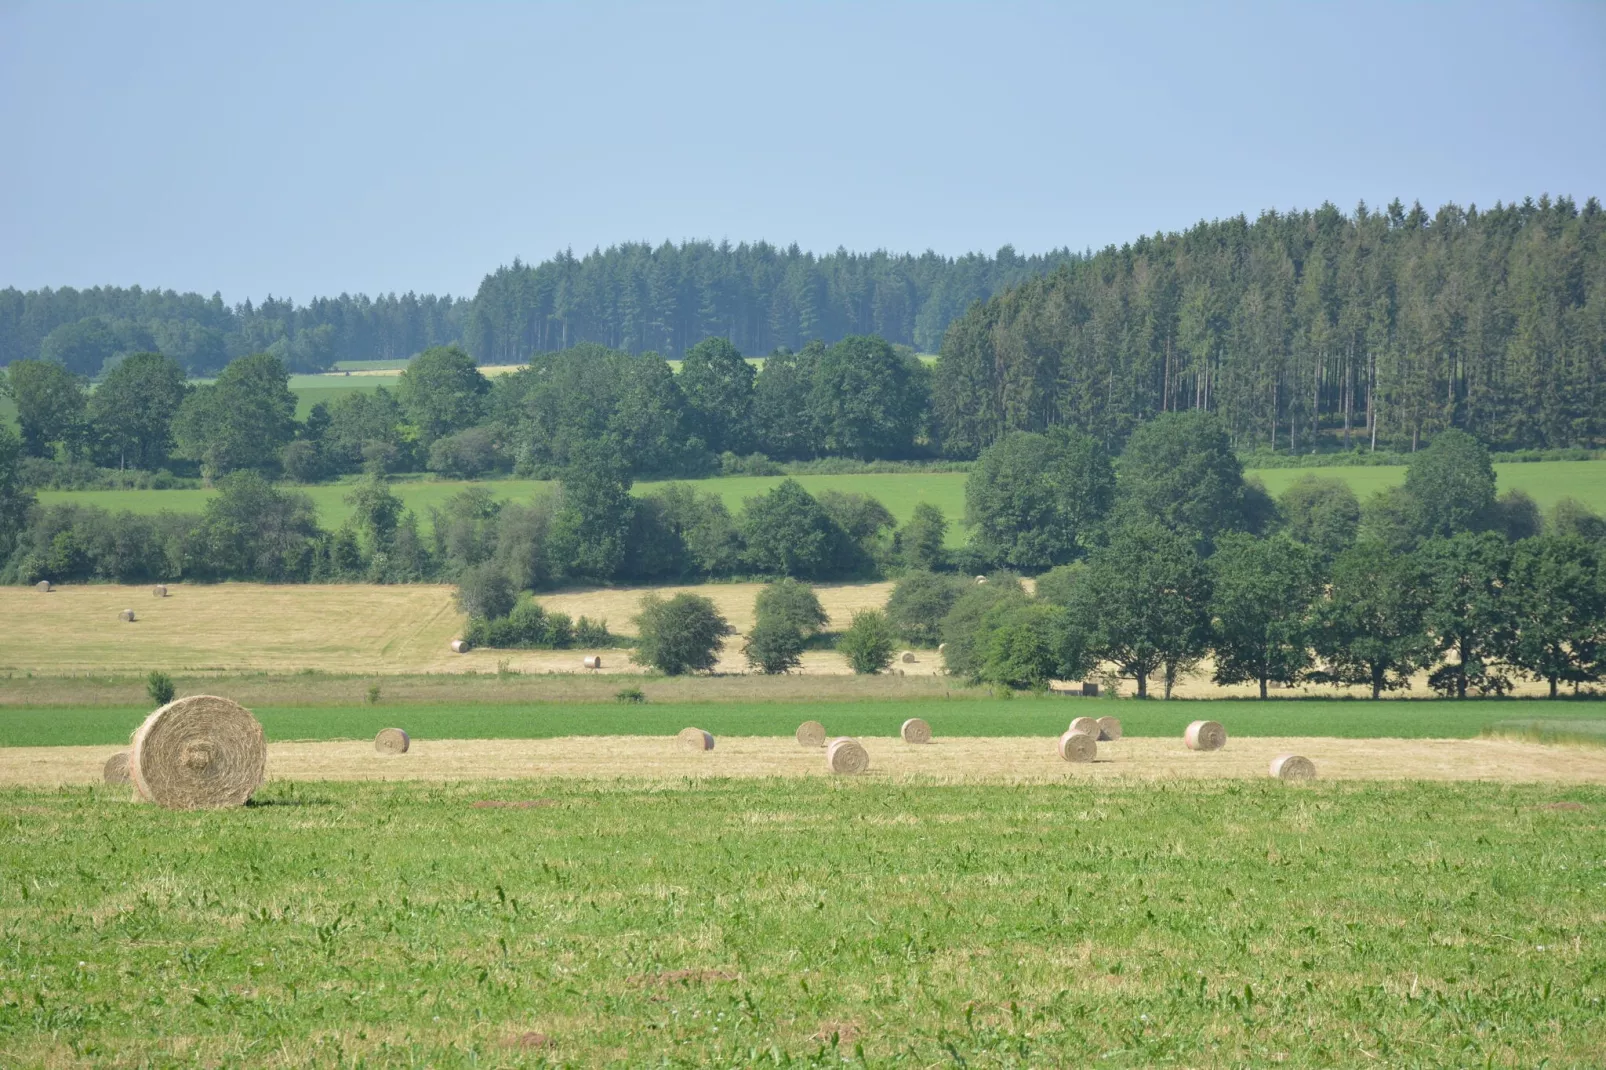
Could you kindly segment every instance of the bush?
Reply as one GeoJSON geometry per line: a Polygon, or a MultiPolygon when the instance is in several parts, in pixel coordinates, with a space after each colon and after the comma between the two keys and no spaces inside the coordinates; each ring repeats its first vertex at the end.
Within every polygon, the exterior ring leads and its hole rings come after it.
{"type": "Polygon", "coordinates": [[[623,704],[644,704],[647,700],[643,691],[638,686],[630,686],[617,691],[614,696],[616,702],[623,704]]]}
{"type": "Polygon", "coordinates": [[[613,638],[609,631],[605,620],[593,621],[582,615],[574,625],[573,637],[575,645],[582,647],[607,647],[612,645],[613,638]]]}
{"type": "Polygon", "coordinates": [[[504,571],[495,565],[487,563],[467,568],[462,572],[454,598],[458,609],[469,617],[488,621],[507,616],[514,609],[515,593],[511,583],[504,571]]]}
{"type": "Polygon", "coordinates": [[[743,651],[749,666],[765,674],[776,674],[788,672],[799,665],[806,641],[801,631],[792,623],[779,617],[760,618],[751,630],[743,647],[743,651]]]}
{"type": "Polygon", "coordinates": [[[845,657],[856,674],[873,674],[884,670],[892,663],[895,637],[885,612],[868,608],[854,613],[849,627],[837,643],[837,648],[845,657]]]}
{"type": "Polygon", "coordinates": [[[594,622],[582,617],[578,626],[563,612],[547,612],[532,596],[520,599],[506,617],[492,619],[478,618],[471,621],[465,637],[475,647],[499,649],[569,649],[577,644],[590,647],[612,645],[612,638],[603,622],[594,622]]]}
{"type": "Polygon", "coordinates": [[[948,556],[944,545],[948,526],[948,522],[939,508],[927,502],[917,504],[910,518],[895,534],[894,547],[903,564],[910,568],[929,571],[940,569],[946,564],[948,556]]]}
{"type": "Polygon", "coordinates": [[[287,444],[281,452],[280,461],[284,476],[291,482],[304,484],[317,482],[326,476],[327,469],[322,452],[317,442],[304,439],[297,439],[287,444]]]}
{"type": "Polygon", "coordinates": [[[176,690],[174,682],[170,676],[160,671],[151,671],[148,676],[146,682],[147,694],[155,705],[162,706],[174,700],[176,690]]]}
{"type": "Polygon", "coordinates": [[[730,451],[724,451],[719,458],[721,476],[777,476],[783,474],[783,468],[759,452],[744,456],[740,456],[730,451]]]}
{"type": "Polygon", "coordinates": [[[961,595],[942,622],[940,633],[945,648],[942,654],[948,673],[980,680],[987,653],[986,644],[989,634],[983,622],[989,612],[1002,603],[1025,604],[1026,596],[1018,579],[1006,573],[992,575],[986,584],[972,586],[961,595]]]}
{"type": "Polygon", "coordinates": [[[768,622],[787,625],[795,630],[805,639],[817,633],[827,623],[828,618],[816,594],[810,585],[791,579],[783,579],[766,586],[759,591],[755,601],[755,620],[761,623],[768,622]]]}
{"type": "Polygon", "coordinates": [[[886,613],[897,634],[911,644],[934,648],[940,641],[941,622],[965,590],[965,582],[957,577],[919,571],[908,573],[897,582],[887,604],[886,613]]]}
{"type": "Polygon", "coordinates": [[[1011,688],[1039,690],[1046,689],[1052,679],[1074,679],[1084,674],[1091,665],[1085,636],[1070,625],[1069,612],[1062,607],[1038,602],[1019,604],[1004,600],[987,613],[982,621],[984,657],[979,676],[981,680],[1011,688]]]}
{"type": "Polygon", "coordinates": [[[710,599],[682,592],[667,601],[652,593],[643,598],[641,613],[634,619],[640,639],[630,658],[636,663],[650,666],[668,675],[678,675],[694,671],[711,671],[724,645],[723,638],[734,632],[710,599]]]}
{"type": "Polygon", "coordinates": [[[429,471],[454,478],[470,479],[510,467],[492,428],[484,425],[468,428],[438,439],[430,447],[427,465],[429,471]]]}

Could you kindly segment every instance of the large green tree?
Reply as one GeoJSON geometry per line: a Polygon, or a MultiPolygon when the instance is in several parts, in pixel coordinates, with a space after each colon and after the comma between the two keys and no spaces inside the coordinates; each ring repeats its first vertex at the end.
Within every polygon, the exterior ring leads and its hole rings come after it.
{"type": "Polygon", "coordinates": [[[58,447],[69,452],[74,451],[83,439],[86,398],[83,381],[63,364],[47,360],[21,360],[10,364],[7,377],[7,389],[16,407],[23,451],[27,456],[51,457],[58,447]]]}
{"type": "Polygon", "coordinates": [[[24,529],[28,510],[33,503],[33,494],[21,485],[18,471],[22,445],[15,433],[0,421],[0,564],[4,563],[16,546],[24,529]]]}
{"type": "Polygon", "coordinates": [[[1307,474],[1290,485],[1278,499],[1277,503],[1289,537],[1314,549],[1324,561],[1330,561],[1355,541],[1361,518],[1360,504],[1352,488],[1344,480],[1307,474]]]}
{"type": "Polygon", "coordinates": [[[1438,434],[1426,448],[1414,456],[1407,468],[1404,487],[1416,507],[1419,530],[1424,537],[1445,537],[1490,526],[1493,521],[1496,498],[1496,478],[1488,452],[1474,437],[1460,430],[1450,429],[1438,434]]]}
{"type": "Polygon", "coordinates": [[[821,578],[840,573],[854,558],[851,541],[820,504],[795,480],[787,479],[765,494],[747,499],[739,523],[746,546],[746,560],[759,573],[807,579],[821,578]]]}
{"type": "Polygon", "coordinates": [[[879,337],[853,336],[832,345],[813,363],[809,409],[826,451],[865,460],[906,455],[913,447],[928,406],[927,372],[916,358],[898,354],[888,342],[879,337]]]}
{"type": "Polygon", "coordinates": [[[1426,577],[1428,600],[1424,622],[1440,653],[1453,658],[1434,672],[1429,683],[1442,693],[1465,699],[1469,687],[1482,693],[1504,693],[1509,684],[1493,663],[1500,650],[1508,648],[1512,637],[1511,612],[1506,597],[1512,551],[1501,534],[1462,532],[1452,537],[1430,539],[1421,546],[1417,555],[1426,577]]]}
{"type": "Polygon", "coordinates": [[[1084,552],[1093,533],[1109,510],[1116,487],[1114,471],[1105,450],[1089,437],[1066,429],[1056,429],[1040,434],[1018,432],[1005,436],[982,452],[966,483],[967,521],[973,528],[973,545],[985,558],[1014,568],[1041,569],[1069,562],[1084,552]]]}
{"type": "Polygon", "coordinates": [[[1221,533],[1250,529],[1252,519],[1241,466],[1221,420],[1204,412],[1168,413],[1142,425],[1129,439],[1117,466],[1122,513],[1152,520],[1172,530],[1189,532],[1209,542],[1221,533]]]}
{"type": "Polygon", "coordinates": [[[626,558],[634,504],[630,494],[631,480],[628,467],[612,441],[606,440],[577,447],[570,465],[562,472],[562,505],[553,519],[548,537],[548,554],[557,574],[605,582],[614,579],[626,558]]]}
{"type": "Polygon", "coordinates": [[[492,385],[479,370],[473,358],[456,346],[438,346],[427,349],[412,359],[398,381],[396,391],[397,400],[426,443],[473,425],[483,416],[485,398],[492,385]]]}
{"type": "Polygon", "coordinates": [[[1262,539],[1245,534],[1223,535],[1208,563],[1212,584],[1210,607],[1216,682],[1226,684],[1257,682],[1261,699],[1266,699],[1269,681],[1292,684],[1312,665],[1309,647],[1311,607],[1319,589],[1319,561],[1316,551],[1283,535],[1262,539]]]}
{"type": "Polygon", "coordinates": [[[1513,547],[1505,596],[1513,630],[1502,651],[1503,660],[1533,679],[1547,682],[1551,698],[1557,696],[1559,683],[1580,684],[1600,679],[1606,648],[1606,595],[1603,591],[1600,553],[1597,546],[1573,535],[1548,535],[1526,540],[1513,547]]]}
{"type": "Polygon", "coordinates": [[[745,453],[753,448],[752,420],[755,372],[736,347],[723,337],[706,339],[686,352],[678,378],[679,384],[695,417],[696,428],[711,450],[745,453]]]}
{"type": "Polygon", "coordinates": [[[88,416],[97,452],[106,463],[115,459],[116,466],[153,470],[165,465],[173,443],[172,423],[187,393],[184,371],[177,361],[157,353],[135,353],[116,363],[89,397],[88,416]]]}
{"type": "Polygon", "coordinates": [[[239,470],[272,471],[277,465],[281,448],[294,436],[296,400],[288,385],[289,375],[280,359],[267,353],[261,353],[235,360],[224,369],[214,384],[198,386],[183,400],[173,424],[174,437],[183,456],[200,462],[207,475],[214,478],[239,470]]]}
{"type": "Polygon", "coordinates": [[[733,630],[709,598],[682,592],[667,600],[650,593],[642,599],[640,613],[634,619],[640,641],[630,656],[632,661],[654,668],[668,675],[678,675],[698,671],[711,671],[717,663],[726,636],[733,634],[733,630]]]}
{"type": "Polygon", "coordinates": [[[1434,649],[1423,618],[1429,599],[1427,580],[1419,563],[1413,555],[1399,553],[1379,543],[1364,540],[1337,556],[1332,566],[1325,598],[1317,602],[1312,646],[1326,664],[1321,675],[1335,684],[1362,684],[1369,687],[1374,700],[1384,691],[1408,687],[1411,674],[1429,662],[1434,649]]]}

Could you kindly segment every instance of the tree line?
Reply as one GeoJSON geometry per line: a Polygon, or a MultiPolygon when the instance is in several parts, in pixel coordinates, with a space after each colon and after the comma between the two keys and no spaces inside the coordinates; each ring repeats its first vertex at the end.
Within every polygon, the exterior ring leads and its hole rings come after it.
{"type": "Polygon", "coordinates": [[[1606,219],[1597,200],[1542,199],[1480,210],[1447,204],[1435,213],[1395,202],[1379,213],[1361,205],[1348,217],[1333,207],[1200,224],[1183,233],[1159,235],[1069,263],[972,308],[947,331],[934,388],[934,433],[951,456],[973,456],[1008,431],[1074,426],[1115,448],[1143,422],[1167,412],[1199,410],[1218,414],[1238,448],[1307,452],[1322,447],[1413,450],[1442,429],[1459,428],[1501,449],[1596,446],[1606,432],[1606,219]]]}

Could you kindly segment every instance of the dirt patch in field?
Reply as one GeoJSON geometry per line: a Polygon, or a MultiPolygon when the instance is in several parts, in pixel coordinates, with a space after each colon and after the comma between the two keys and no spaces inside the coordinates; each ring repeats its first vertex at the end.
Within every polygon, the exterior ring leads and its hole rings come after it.
{"type": "MultiPolygon", "coordinates": [[[[1129,738],[1099,745],[1099,762],[1070,764],[1057,757],[1054,738],[945,738],[925,746],[911,746],[895,738],[859,737],[871,757],[867,779],[963,782],[1064,782],[1113,779],[1266,778],[1271,758],[1293,751],[1314,761],[1319,780],[1481,780],[1511,782],[1606,783],[1606,749],[1547,745],[1499,739],[1429,740],[1237,737],[1217,752],[1190,752],[1179,738],[1129,738]]],[[[800,749],[790,737],[722,737],[717,751],[690,753],[673,737],[618,736],[522,740],[415,740],[407,756],[378,756],[369,740],[270,743],[267,773],[270,780],[317,781],[442,781],[547,777],[666,782],[723,777],[828,777],[819,753],[800,749]]],[[[0,786],[46,786],[100,783],[102,763],[117,747],[0,748],[0,786]]]]}
{"type": "Polygon", "coordinates": [[[705,983],[738,980],[739,974],[728,970],[703,968],[704,969],[684,969],[633,976],[627,979],[627,983],[638,985],[659,985],[705,983]]]}

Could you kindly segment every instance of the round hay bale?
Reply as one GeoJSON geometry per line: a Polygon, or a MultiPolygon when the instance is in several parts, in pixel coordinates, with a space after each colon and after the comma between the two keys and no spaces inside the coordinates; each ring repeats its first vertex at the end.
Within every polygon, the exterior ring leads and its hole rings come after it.
{"type": "Polygon", "coordinates": [[[1088,716],[1080,716],[1073,719],[1070,723],[1067,730],[1073,732],[1079,732],[1090,736],[1096,741],[1099,737],[1101,730],[1101,726],[1099,718],[1088,716]]]}
{"type": "Polygon", "coordinates": [[[588,655],[583,658],[583,666],[589,670],[601,670],[603,662],[600,655],[588,655]]]}
{"type": "Polygon", "coordinates": [[[697,728],[689,727],[682,730],[677,736],[678,740],[687,748],[698,752],[711,751],[715,745],[714,737],[709,733],[697,728]]]}
{"type": "Polygon", "coordinates": [[[264,779],[267,751],[263,728],[250,711],[228,699],[214,696],[192,696],[178,699],[152,712],[134,733],[129,760],[130,775],[139,797],[171,809],[188,809],[244,805],[264,779]]]}
{"type": "Polygon", "coordinates": [[[110,784],[126,784],[130,782],[129,763],[129,753],[125,751],[116,753],[106,760],[103,766],[103,782],[110,784]]]}
{"type": "Polygon", "coordinates": [[[1185,731],[1184,740],[1187,747],[1192,750],[1203,751],[1212,751],[1220,749],[1224,746],[1227,738],[1225,730],[1222,725],[1215,721],[1199,720],[1191,723],[1185,731]]]}
{"type": "Polygon", "coordinates": [[[410,745],[410,736],[406,731],[399,728],[391,727],[380,730],[374,739],[375,750],[383,754],[403,754],[409,751],[410,745]]]}
{"type": "Polygon", "coordinates": [[[915,744],[925,744],[930,743],[932,736],[932,731],[928,723],[922,719],[917,717],[908,719],[901,725],[900,734],[905,742],[915,744]]]}
{"type": "Polygon", "coordinates": [[[136,621],[136,614],[134,610],[130,608],[122,610],[119,614],[119,619],[125,622],[132,622],[136,621]]]}
{"type": "Polygon", "coordinates": [[[1121,722],[1118,718],[1111,716],[1098,718],[1099,731],[1098,736],[1099,741],[1116,741],[1122,738],[1123,731],[1121,722]]]}
{"type": "Polygon", "coordinates": [[[463,654],[469,652],[471,645],[466,640],[460,639],[454,639],[449,644],[452,652],[459,654],[463,654]]]}
{"type": "Polygon", "coordinates": [[[158,584],[153,587],[153,596],[159,598],[167,598],[169,593],[167,585],[163,584],[158,584]]]}
{"type": "Polygon", "coordinates": [[[1094,761],[1097,751],[1096,737],[1081,731],[1067,730],[1059,739],[1057,749],[1061,758],[1067,762],[1086,763],[1094,761]]]}
{"type": "Polygon", "coordinates": [[[975,577],[974,582],[979,585],[986,584],[987,580],[986,575],[979,575],[975,577]]]}
{"type": "Polygon", "coordinates": [[[940,655],[944,654],[946,649],[946,643],[939,643],[937,649],[937,653],[940,655]]]}
{"type": "Polygon", "coordinates": [[[824,726],[820,722],[811,720],[801,723],[795,732],[795,738],[800,745],[807,748],[816,748],[823,747],[826,742],[826,734],[824,726]]]}
{"type": "Polygon", "coordinates": [[[906,664],[912,664],[917,662],[917,656],[911,651],[905,651],[901,656],[901,661],[906,664]]]}
{"type": "Polygon", "coordinates": [[[1309,759],[1299,755],[1286,754],[1279,756],[1272,761],[1270,767],[1270,775],[1274,778],[1287,781],[1302,780],[1310,780],[1316,778],[1316,767],[1309,759]]]}
{"type": "Polygon", "coordinates": [[[42,580],[37,583],[36,588],[40,593],[50,593],[53,589],[51,582],[47,580],[42,580]]]}
{"type": "Polygon", "coordinates": [[[826,752],[826,764],[829,771],[836,774],[855,775],[865,772],[869,766],[869,756],[864,747],[857,741],[851,738],[844,737],[832,741],[826,752]]]}

